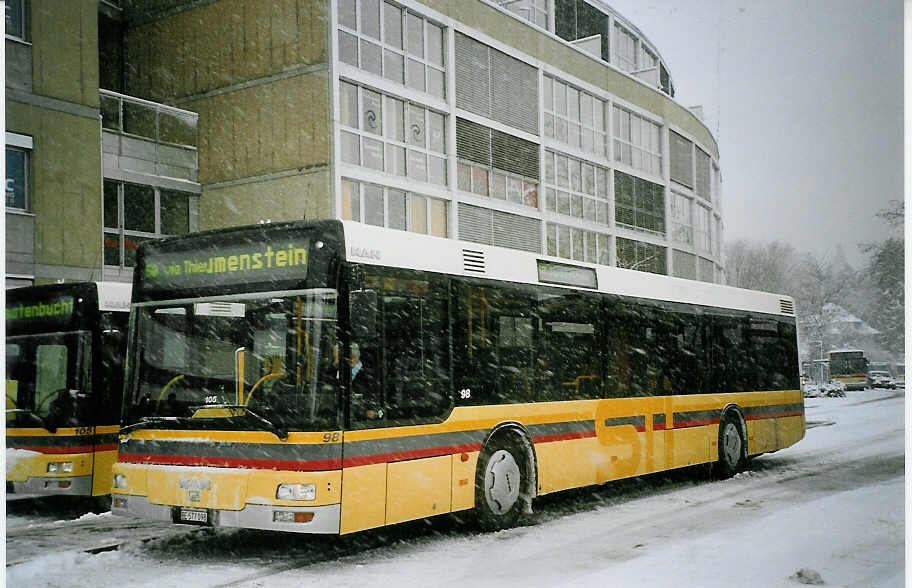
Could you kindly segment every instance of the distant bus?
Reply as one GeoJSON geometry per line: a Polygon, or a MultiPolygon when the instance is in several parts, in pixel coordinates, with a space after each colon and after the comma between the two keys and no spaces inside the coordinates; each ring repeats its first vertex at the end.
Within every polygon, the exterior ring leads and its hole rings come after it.
{"type": "Polygon", "coordinates": [[[122,389],[122,363],[125,347],[131,285],[118,283],[88,282],[25,287],[6,291],[6,456],[7,494],[59,494],[96,496],[110,494],[111,467],[116,457],[122,389]]]}
{"type": "Polygon", "coordinates": [[[864,355],[864,351],[856,349],[829,350],[828,355],[830,370],[830,377],[845,384],[847,390],[865,390],[867,380],[868,362],[864,355]]]}
{"type": "Polygon", "coordinates": [[[135,274],[120,450],[114,467],[112,513],[180,523],[315,533],[346,533],[440,514],[474,509],[484,529],[510,527],[537,495],[712,461],[722,477],[740,470],[751,456],[784,448],[802,439],[805,429],[793,301],[786,297],[346,222],[320,221],[269,224],[200,233],[141,244],[135,274]]]}

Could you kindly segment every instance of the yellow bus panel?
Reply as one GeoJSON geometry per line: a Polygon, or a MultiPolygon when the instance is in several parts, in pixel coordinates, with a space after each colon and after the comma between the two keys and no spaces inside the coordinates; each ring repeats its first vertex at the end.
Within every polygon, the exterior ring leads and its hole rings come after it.
{"type": "Polygon", "coordinates": [[[450,512],[451,502],[452,455],[443,456],[389,463],[387,469],[386,523],[390,524],[450,512]]]}

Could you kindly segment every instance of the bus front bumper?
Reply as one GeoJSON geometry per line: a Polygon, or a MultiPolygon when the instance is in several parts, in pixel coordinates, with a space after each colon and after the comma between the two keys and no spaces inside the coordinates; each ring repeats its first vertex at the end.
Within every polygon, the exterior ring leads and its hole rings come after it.
{"type": "MultiPolygon", "coordinates": [[[[197,523],[215,527],[238,527],[301,533],[322,534],[338,534],[340,529],[341,504],[334,504],[322,506],[298,507],[248,504],[239,511],[208,509],[184,509],[192,512],[205,513],[206,521],[197,523]],[[295,512],[310,520],[306,522],[281,522],[276,520],[276,512],[294,514],[285,516],[293,519],[295,512]]],[[[191,524],[195,523],[179,520],[181,508],[151,503],[145,496],[113,494],[111,512],[116,515],[131,516],[153,520],[191,524]]]]}
{"type": "Polygon", "coordinates": [[[12,494],[43,494],[92,496],[92,475],[87,476],[51,477],[30,477],[23,481],[8,481],[7,488],[12,487],[12,494]]]}

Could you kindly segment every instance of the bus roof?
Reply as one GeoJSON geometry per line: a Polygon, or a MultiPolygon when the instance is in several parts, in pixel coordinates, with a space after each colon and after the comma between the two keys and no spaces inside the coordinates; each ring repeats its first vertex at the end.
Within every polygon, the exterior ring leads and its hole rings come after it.
{"type": "MultiPolygon", "coordinates": [[[[156,252],[158,264],[177,253],[199,250],[229,256],[241,243],[249,245],[263,238],[270,242],[283,239],[282,233],[305,235],[311,230],[323,233],[332,240],[341,237],[344,241],[343,258],[351,262],[434,272],[459,276],[484,278],[509,282],[577,288],[639,298],[682,303],[794,317],[794,300],[789,296],[755,291],[710,283],[576,261],[519,250],[420,234],[369,225],[353,221],[318,220],[285,222],[218,229],[158,240],[139,245],[138,266],[146,264],[145,257],[151,246],[156,252]]],[[[147,284],[146,272],[134,273],[134,288],[139,287],[140,292],[133,292],[142,299],[147,296],[157,299],[174,286],[154,277],[163,285],[147,284]]],[[[238,271],[231,288],[241,286],[248,278],[238,271]]]]}
{"type": "Polygon", "coordinates": [[[366,264],[381,265],[522,283],[577,287],[625,296],[726,308],[780,315],[794,316],[794,301],[792,297],[619,268],[599,265],[517,250],[376,227],[352,221],[343,221],[346,247],[345,255],[348,260],[366,264]]]}

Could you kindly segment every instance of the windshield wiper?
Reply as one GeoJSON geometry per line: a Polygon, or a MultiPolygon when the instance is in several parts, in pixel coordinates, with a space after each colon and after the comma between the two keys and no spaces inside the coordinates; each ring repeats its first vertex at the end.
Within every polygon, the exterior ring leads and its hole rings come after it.
{"type": "Polygon", "coordinates": [[[169,423],[180,423],[186,418],[180,417],[141,417],[140,421],[121,427],[119,432],[122,434],[126,434],[139,429],[148,428],[152,428],[158,425],[169,423]]]}
{"type": "MultiPolygon", "coordinates": [[[[193,411],[201,409],[218,409],[243,410],[245,415],[249,415],[253,417],[269,431],[276,435],[282,441],[286,441],[288,437],[288,432],[277,426],[270,420],[252,411],[246,405],[230,404],[213,404],[211,405],[206,405],[191,407],[193,411]]],[[[234,416],[241,416],[239,415],[231,415],[234,416]]]]}
{"type": "Polygon", "coordinates": [[[26,409],[6,409],[6,415],[15,414],[26,414],[32,417],[40,423],[41,427],[53,434],[57,432],[57,426],[49,425],[46,420],[32,410],[26,409]]]}

